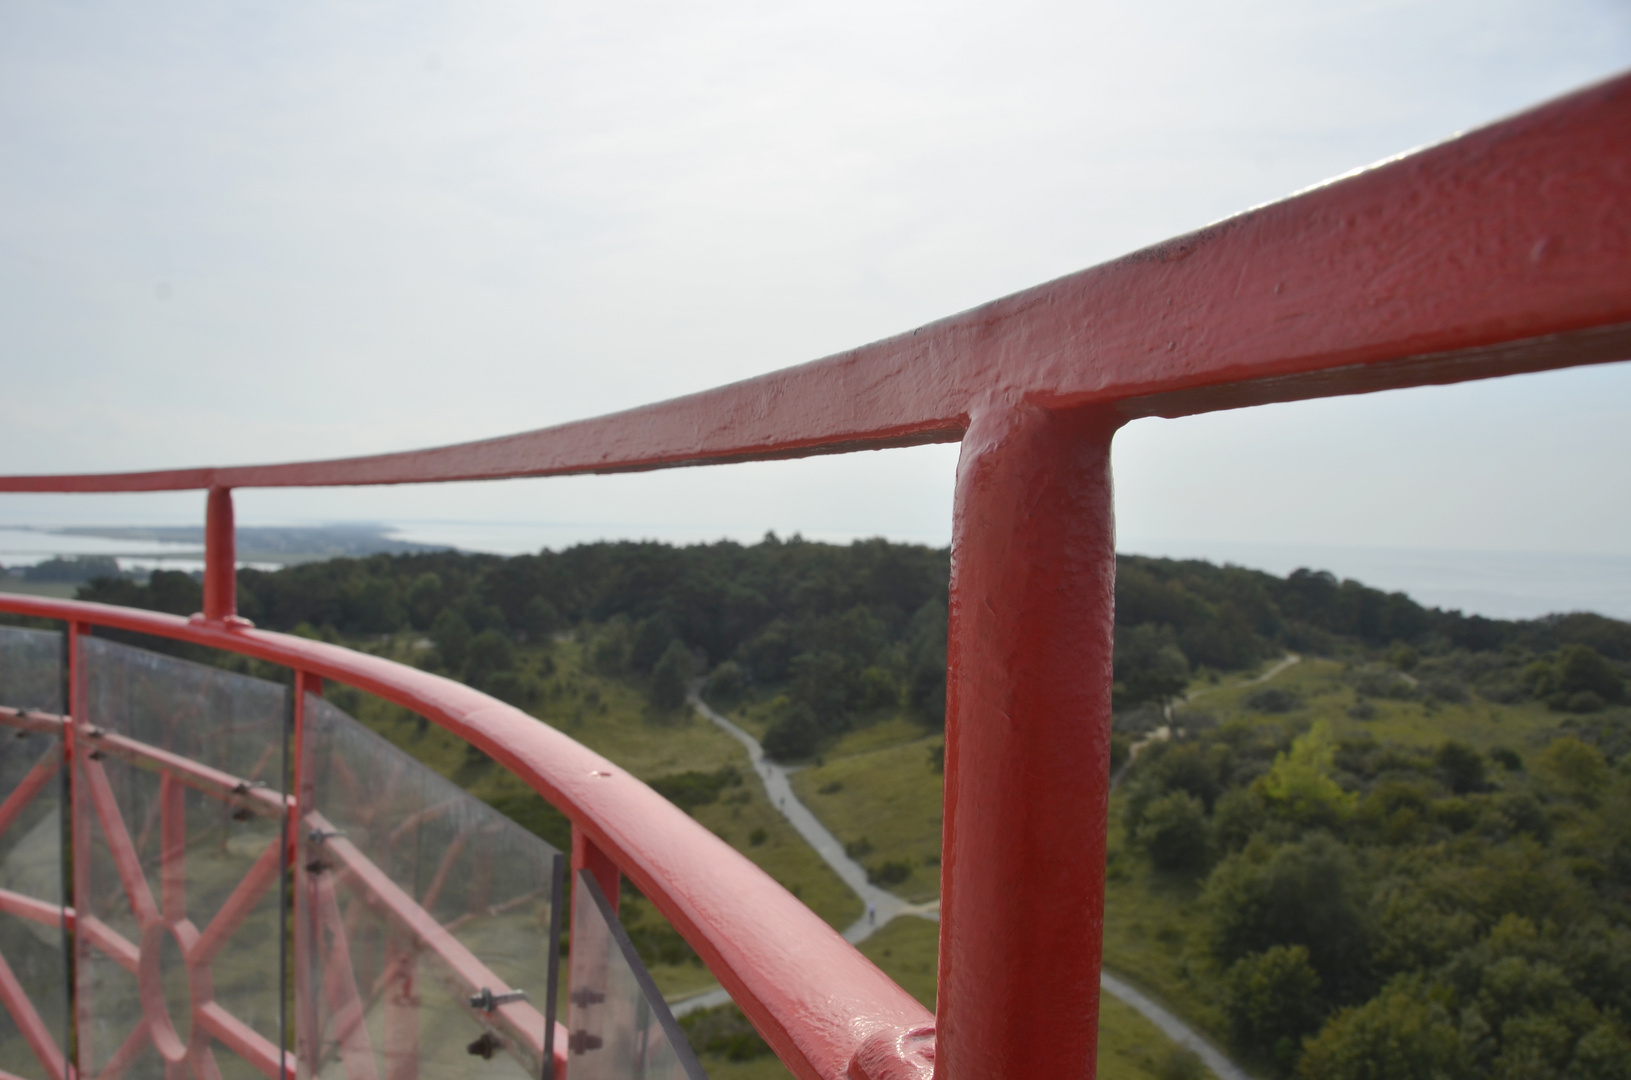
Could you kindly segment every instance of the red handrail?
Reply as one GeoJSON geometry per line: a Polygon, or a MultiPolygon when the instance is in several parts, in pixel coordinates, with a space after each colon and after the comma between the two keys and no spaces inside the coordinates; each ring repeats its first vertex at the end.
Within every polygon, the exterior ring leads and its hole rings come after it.
{"type": "Polygon", "coordinates": [[[142,633],[230,651],[343,682],[411,710],[485,751],[559,809],[626,873],[699,954],[783,1060],[801,1077],[832,1079],[849,1075],[851,1063],[867,1044],[892,1044],[933,1023],[931,1014],[761,869],[620,767],[515,708],[454,681],[387,660],[305,638],[100,604],[0,594],[0,611],[142,633]]]}
{"type": "Polygon", "coordinates": [[[976,411],[1027,401],[1053,409],[1112,404],[1122,416],[1182,415],[1252,404],[1477,378],[1625,358],[1631,354],[1631,232],[1625,213],[1631,156],[1631,76],[1622,76],[1430,148],[1420,150],[1114,261],[1046,283],[889,339],[806,364],[667,402],[526,433],[439,448],[316,462],[108,474],[0,477],[0,491],[72,492],[391,484],[642,470],[960,440],[976,411]]]}

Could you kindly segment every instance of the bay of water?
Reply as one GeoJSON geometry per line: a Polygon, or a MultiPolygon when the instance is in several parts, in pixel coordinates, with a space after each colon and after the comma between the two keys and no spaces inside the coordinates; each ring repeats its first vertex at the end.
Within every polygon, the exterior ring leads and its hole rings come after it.
{"type": "Polygon", "coordinates": [[[151,540],[122,539],[72,534],[61,534],[40,530],[16,528],[0,528],[0,566],[29,566],[56,556],[98,555],[144,557],[149,561],[172,558],[198,560],[201,556],[201,545],[151,540]]]}

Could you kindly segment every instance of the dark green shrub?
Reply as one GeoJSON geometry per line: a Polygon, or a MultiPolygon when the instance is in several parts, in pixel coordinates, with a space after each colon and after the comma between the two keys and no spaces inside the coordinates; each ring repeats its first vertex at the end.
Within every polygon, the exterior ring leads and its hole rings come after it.
{"type": "Polygon", "coordinates": [[[886,887],[899,884],[905,881],[911,876],[913,865],[910,860],[887,860],[867,867],[868,880],[873,884],[886,887]]]}
{"type": "Polygon", "coordinates": [[[1209,1074],[1203,1062],[1193,1051],[1181,1046],[1171,1046],[1156,1064],[1156,1074],[1160,1080],[1204,1080],[1209,1074]]]}
{"type": "Polygon", "coordinates": [[[1462,1043],[1455,1018],[1420,977],[1401,977],[1364,1005],[1340,1013],[1306,1044],[1298,1075],[1307,1080],[1470,1080],[1474,1075],[1472,1063],[1462,1043]]]}
{"type": "Polygon", "coordinates": [[[1204,808],[1198,799],[1184,791],[1174,791],[1153,802],[1146,808],[1134,838],[1147,852],[1156,868],[1165,872],[1195,875],[1205,871],[1208,854],[1208,828],[1204,808]]]}
{"type": "Polygon", "coordinates": [[[709,675],[704,691],[708,701],[724,706],[729,705],[739,699],[746,689],[746,682],[741,667],[733,661],[728,660],[716,666],[709,675]]]}
{"type": "Polygon", "coordinates": [[[684,707],[692,673],[693,658],[689,650],[678,639],[671,639],[652,671],[649,698],[652,707],[659,712],[674,712],[684,707]]]}
{"type": "Polygon", "coordinates": [[[1242,702],[1248,709],[1267,714],[1277,714],[1289,712],[1300,706],[1301,700],[1294,692],[1274,687],[1270,687],[1253,692],[1246,696],[1242,702]]]}
{"type": "Polygon", "coordinates": [[[767,731],[762,744],[767,754],[775,760],[785,762],[813,756],[822,744],[824,732],[813,712],[803,702],[787,702],[785,700],[767,731]]]}
{"type": "Polygon", "coordinates": [[[469,654],[474,635],[465,619],[452,609],[445,609],[435,618],[430,631],[430,636],[444,665],[450,670],[456,672],[462,671],[469,654]]]}
{"type": "Polygon", "coordinates": [[[772,1054],[771,1049],[734,1004],[727,1004],[716,1008],[696,1011],[679,1018],[679,1024],[695,1053],[723,1056],[730,1061],[746,1061],[772,1054]]]}
{"type": "Polygon", "coordinates": [[[1251,848],[1222,862],[1208,878],[1201,901],[1207,920],[1209,951],[1220,964],[1231,965],[1245,957],[1281,945],[1303,945],[1308,951],[1310,961],[1335,1001],[1351,999],[1367,982],[1368,936],[1359,871],[1349,850],[1326,833],[1313,833],[1300,842],[1266,852],[1251,848]]]}
{"type": "Polygon", "coordinates": [[[1303,1037],[1317,1030],[1325,1016],[1319,976],[1310,963],[1306,947],[1298,946],[1279,946],[1242,958],[1225,972],[1222,1003],[1229,1020],[1234,1046],[1248,1056],[1271,1059],[1284,1073],[1294,1068],[1303,1037]]]}
{"type": "Polygon", "coordinates": [[[677,806],[689,812],[697,807],[713,803],[726,788],[741,786],[743,781],[741,774],[734,766],[726,765],[712,772],[690,771],[657,778],[650,782],[651,787],[677,806]]]}
{"type": "Polygon", "coordinates": [[[1471,746],[1455,740],[1450,740],[1441,744],[1434,753],[1434,761],[1445,784],[1457,795],[1481,792],[1488,788],[1483,756],[1471,746]]]}

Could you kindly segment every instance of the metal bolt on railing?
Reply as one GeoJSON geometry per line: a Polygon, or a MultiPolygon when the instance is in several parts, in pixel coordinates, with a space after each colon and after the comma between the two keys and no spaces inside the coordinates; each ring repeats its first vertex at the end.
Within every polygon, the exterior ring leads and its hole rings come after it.
{"type": "Polygon", "coordinates": [[[529,996],[526,990],[515,990],[497,994],[487,987],[482,987],[479,992],[470,996],[468,1000],[471,1007],[488,1013],[495,1011],[498,1006],[512,1002],[529,1000],[529,996]]]}

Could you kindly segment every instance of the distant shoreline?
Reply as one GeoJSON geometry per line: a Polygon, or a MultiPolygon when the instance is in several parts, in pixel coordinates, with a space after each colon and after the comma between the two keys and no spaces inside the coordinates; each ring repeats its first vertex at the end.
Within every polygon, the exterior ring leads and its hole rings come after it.
{"type": "MultiPolygon", "coordinates": [[[[1522,619],[1586,609],[1618,619],[1631,619],[1631,556],[1536,552],[1508,552],[1138,537],[1120,543],[1121,553],[1234,564],[1282,576],[1299,567],[1322,570],[1384,590],[1405,592],[1421,604],[1496,618],[1522,619]]],[[[298,564],[331,558],[453,550],[509,555],[548,548],[555,550],[598,539],[639,536],[647,527],[614,523],[355,522],[313,526],[242,526],[238,532],[238,560],[261,567],[298,564]]],[[[21,566],[57,555],[111,555],[145,568],[193,569],[202,559],[202,525],[86,526],[15,526],[0,526],[0,565],[21,566]]],[[[653,540],[681,545],[715,542],[731,531],[662,538],[663,529],[652,525],[653,540]]],[[[842,544],[856,538],[847,535],[811,536],[812,540],[842,544]]],[[[758,539],[731,536],[745,543],[758,539]]]]}

